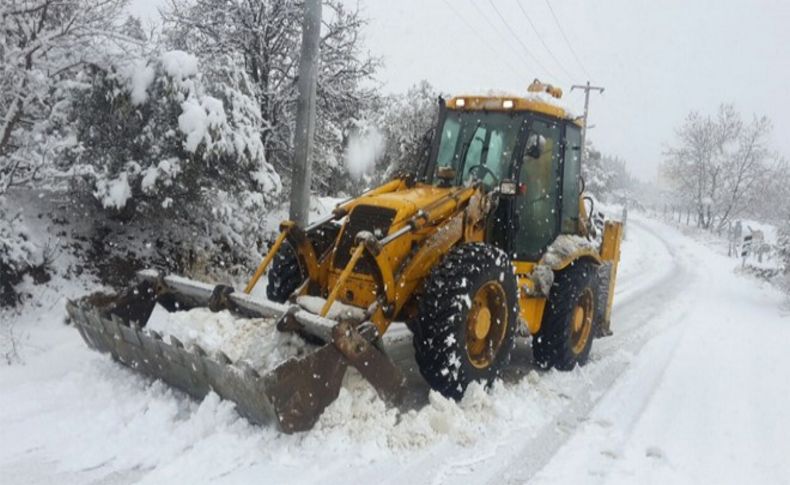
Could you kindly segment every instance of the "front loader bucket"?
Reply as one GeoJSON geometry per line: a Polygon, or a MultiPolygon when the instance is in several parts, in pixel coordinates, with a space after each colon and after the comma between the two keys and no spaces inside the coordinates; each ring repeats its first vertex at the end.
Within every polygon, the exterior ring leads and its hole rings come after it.
{"type": "Polygon", "coordinates": [[[256,300],[246,294],[236,293],[226,287],[216,287],[174,276],[162,277],[154,272],[139,272],[140,285],[121,296],[97,294],[67,303],[67,311],[84,340],[91,348],[108,353],[117,361],[144,374],[164,381],[200,400],[212,391],[224,399],[234,402],[239,413],[255,424],[275,423],[283,431],[288,433],[308,430],[313,426],[323,411],[338,395],[346,369],[352,365],[377,388],[381,397],[391,402],[399,400],[403,382],[401,373],[384,352],[370,342],[376,338],[372,326],[329,320],[297,308],[262,300],[256,300]],[[326,343],[301,358],[289,359],[263,376],[245,361],[234,362],[222,352],[209,353],[197,345],[186,346],[173,336],[165,339],[156,332],[144,328],[157,302],[170,310],[207,306],[213,309],[227,308],[241,316],[281,318],[278,328],[308,333],[326,343]]]}

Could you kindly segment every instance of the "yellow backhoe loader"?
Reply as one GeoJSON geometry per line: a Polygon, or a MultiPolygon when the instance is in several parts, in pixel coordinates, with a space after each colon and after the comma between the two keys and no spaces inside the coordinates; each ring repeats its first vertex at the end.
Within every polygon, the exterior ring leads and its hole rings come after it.
{"type": "Polygon", "coordinates": [[[328,216],[305,227],[287,221],[243,292],[225,285],[210,285],[150,270],[140,272],[138,284],[121,295],[94,294],[67,304],[68,313],[88,345],[139,371],[163,380],[199,399],[211,391],[235,402],[239,412],[255,423],[274,423],[286,433],[309,429],[338,394],[347,367],[354,366],[387,401],[398,402],[403,390],[403,375],[383,349],[382,337],[393,322],[405,322],[413,335],[413,346],[419,371],[433,390],[458,399],[473,380],[491,384],[508,363],[518,328],[532,335],[533,356],[540,366],[567,370],[586,363],[594,337],[608,334],[622,229],[619,222],[608,221],[600,228],[592,223],[581,181],[581,123],[546,98],[561,96],[561,90],[535,81],[526,97],[461,96],[440,102],[439,118],[431,152],[417,173],[397,175],[393,180],[337,205],[328,216]],[[270,372],[261,374],[246,362],[233,362],[222,352],[210,353],[196,345],[186,346],[173,336],[166,338],[144,327],[157,303],[171,312],[207,306],[213,311],[228,310],[242,317],[277,318],[277,331],[297,333],[316,348],[307,355],[288,360],[270,372]],[[267,299],[252,297],[252,289],[268,269],[267,299]]]}

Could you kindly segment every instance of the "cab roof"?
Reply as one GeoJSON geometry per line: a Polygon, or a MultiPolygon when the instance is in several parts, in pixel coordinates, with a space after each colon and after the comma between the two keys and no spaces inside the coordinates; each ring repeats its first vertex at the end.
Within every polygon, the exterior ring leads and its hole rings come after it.
{"type": "Polygon", "coordinates": [[[446,107],[451,110],[479,111],[518,112],[534,112],[560,119],[571,121],[580,126],[582,121],[563,108],[543,100],[537,96],[531,97],[507,96],[459,95],[447,100],[446,107]]]}

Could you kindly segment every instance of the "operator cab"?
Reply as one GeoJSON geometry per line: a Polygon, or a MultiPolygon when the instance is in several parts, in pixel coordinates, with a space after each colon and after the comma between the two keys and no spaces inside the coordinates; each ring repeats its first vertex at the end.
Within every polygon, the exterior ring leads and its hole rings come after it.
{"type": "MultiPolygon", "coordinates": [[[[441,103],[438,130],[434,140],[431,155],[420,176],[427,183],[445,186],[460,186],[479,181],[486,192],[497,192],[500,201],[489,222],[488,240],[514,255],[516,260],[536,261],[559,233],[579,234],[579,211],[581,143],[581,125],[561,108],[537,98],[489,96],[463,96],[441,103]]],[[[535,81],[530,88],[531,92],[541,91],[559,97],[561,90],[535,81]]]]}

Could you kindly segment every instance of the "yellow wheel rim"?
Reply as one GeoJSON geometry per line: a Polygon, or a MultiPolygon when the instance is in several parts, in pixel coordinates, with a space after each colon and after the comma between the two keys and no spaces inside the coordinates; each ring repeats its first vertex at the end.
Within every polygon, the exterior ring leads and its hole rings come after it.
{"type": "Polygon", "coordinates": [[[501,347],[507,332],[508,312],[504,288],[497,282],[488,282],[477,290],[473,298],[472,305],[468,316],[466,334],[466,347],[469,360],[474,367],[483,369],[491,366],[501,347]]]}
{"type": "Polygon", "coordinates": [[[594,300],[591,288],[585,288],[578,300],[572,311],[571,320],[571,330],[570,334],[571,342],[571,347],[574,354],[578,355],[582,353],[587,345],[591,335],[594,310],[594,300]]]}

